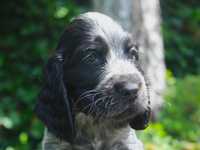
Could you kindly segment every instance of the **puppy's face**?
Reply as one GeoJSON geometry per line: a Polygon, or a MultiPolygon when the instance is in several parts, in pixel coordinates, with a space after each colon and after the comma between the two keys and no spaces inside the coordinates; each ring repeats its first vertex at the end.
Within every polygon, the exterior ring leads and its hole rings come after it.
{"type": "Polygon", "coordinates": [[[64,53],[64,81],[67,88],[69,96],[73,99],[76,109],[87,114],[92,116],[96,119],[101,119],[110,120],[121,123],[125,123],[129,122],[134,129],[141,129],[145,128],[148,122],[150,110],[149,105],[148,89],[147,88],[145,79],[138,63],[138,48],[133,42],[129,34],[122,29],[119,25],[107,16],[97,13],[87,13],[74,19],[67,29],[66,35],[64,34],[59,45],[59,49],[62,49],[64,53]],[[64,48],[68,46],[68,50],[64,48]]]}

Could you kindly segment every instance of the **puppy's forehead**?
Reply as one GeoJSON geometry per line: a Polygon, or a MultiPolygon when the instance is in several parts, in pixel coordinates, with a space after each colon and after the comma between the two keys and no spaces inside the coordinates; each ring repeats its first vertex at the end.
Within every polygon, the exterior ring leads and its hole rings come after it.
{"type": "Polygon", "coordinates": [[[79,16],[78,18],[81,18],[87,21],[90,21],[88,22],[95,25],[95,26],[100,28],[106,32],[112,32],[114,31],[123,32],[123,30],[119,24],[109,17],[103,14],[96,12],[87,12],[89,13],[85,13],[79,16]]]}
{"type": "Polygon", "coordinates": [[[92,33],[92,36],[99,36],[105,40],[108,45],[108,42],[110,46],[117,46],[121,45],[124,41],[126,39],[129,37],[127,32],[125,32],[121,26],[119,24],[109,17],[103,14],[96,12],[90,12],[82,14],[75,19],[80,19],[82,20],[90,26],[91,28],[88,29],[88,33],[89,31],[91,35],[92,33]]]}

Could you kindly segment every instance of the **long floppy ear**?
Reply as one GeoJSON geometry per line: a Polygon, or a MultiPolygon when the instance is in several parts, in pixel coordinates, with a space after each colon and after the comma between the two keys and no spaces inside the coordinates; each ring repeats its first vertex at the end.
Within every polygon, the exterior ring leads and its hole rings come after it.
{"type": "Polygon", "coordinates": [[[35,110],[35,111],[37,115],[42,121],[46,126],[50,132],[51,132],[58,137],[67,141],[72,142],[75,134],[74,123],[74,115],[72,109],[72,102],[68,97],[66,88],[63,81],[63,66],[62,55],[59,53],[49,59],[45,69],[44,76],[44,85],[39,95],[39,99],[36,105],[35,110]]]}
{"type": "Polygon", "coordinates": [[[146,111],[144,113],[137,115],[134,119],[129,122],[130,125],[133,129],[138,130],[142,130],[148,127],[149,120],[150,120],[151,113],[151,109],[149,106],[146,111]]]}

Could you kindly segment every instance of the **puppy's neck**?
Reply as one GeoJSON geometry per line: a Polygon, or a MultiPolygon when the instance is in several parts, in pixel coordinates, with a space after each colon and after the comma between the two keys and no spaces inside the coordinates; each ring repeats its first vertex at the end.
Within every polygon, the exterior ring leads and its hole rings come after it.
{"type": "Polygon", "coordinates": [[[78,150],[110,150],[143,150],[143,148],[142,144],[137,138],[135,133],[133,129],[131,129],[128,125],[123,127],[118,128],[113,124],[106,124],[108,123],[102,121],[98,123],[92,119],[92,117],[87,116],[82,113],[80,113],[76,115],[76,131],[77,131],[75,139],[73,143],[69,143],[65,141],[60,139],[51,133],[47,130],[45,130],[45,133],[43,141],[43,150],[56,149],[78,150]]]}
{"type": "Polygon", "coordinates": [[[96,121],[93,117],[86,115],[82,113],[78,113],[76,116],[76,124],[77,134],[77,138],[80,136],[84,136],[84,138],[95,139],[99,139],[97,140],[109,138],[110,139],[113,137],[111,136],[116,136],[120,130],[125,129],[127,129],[128,126],[119,127],[114,124],[113,124],[110,122],[103,120],[96,121]]]}
{"type": "Polygon", "coordinates": [[[123,147],[127,149],[128,150],[132,150],[132,148],[137,146],[142,147],[141,143],[137,138],[134,130],[127,124],[128,125],[119,126],[115,124],[110,122],[102,121],[97,122],[90,116],[88,116],[82,113],[78,113],[76,116],[76,125],[77,133],[75,142],[77,145],[80,141],[80,143],[84,143],[90,145],[94,145],[94,147],[99,147],[100,150],[102,146],[106,149],[111,149],[118,145],[123,148],[123,147]]]}

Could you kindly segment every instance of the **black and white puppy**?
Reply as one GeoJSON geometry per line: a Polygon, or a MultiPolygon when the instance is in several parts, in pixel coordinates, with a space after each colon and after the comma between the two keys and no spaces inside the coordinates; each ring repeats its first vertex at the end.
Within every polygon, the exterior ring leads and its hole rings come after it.
{"type": "Polygon", "coordinates": [[[89,12],[81,15],[73,19],[64,32],[60,40],[55,53],[49,60],[45,69],[45,83],[43,88],[40,93],[38,102],[36,106],[36,112],[38,116],[45,124],[49,132],[57,138],[62,140],[69,144],[67,149],[73,149],[116,150],[134,150],[134,129],[138,130],[146,128],[150,117],[150,102],[147,84],[139,63],[138,49],[129,34],[123,30],[121,26],[107,16],[96,12],[89,12]]]}

